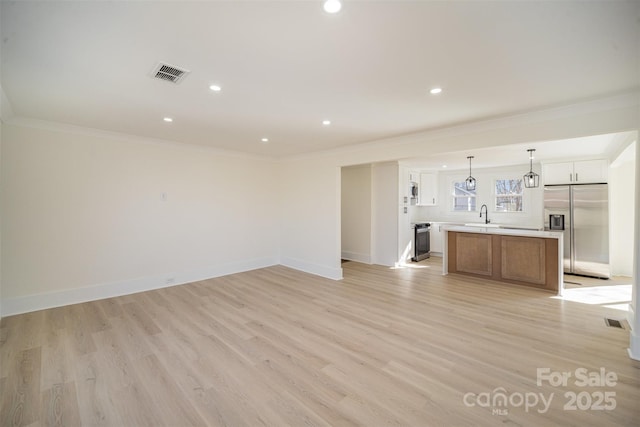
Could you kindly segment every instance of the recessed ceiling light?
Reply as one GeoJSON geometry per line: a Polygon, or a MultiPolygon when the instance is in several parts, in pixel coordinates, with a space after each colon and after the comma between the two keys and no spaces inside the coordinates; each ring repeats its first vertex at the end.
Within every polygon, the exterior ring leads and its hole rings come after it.
{"type": "Polygon", "coordinates": [[[331,121],[329,120],[323,120],[322,123],[324,126],[327,126],[331,124],[331,121]]]}
{"type": "Polygon", "coordinates": [[[166,122],[173,122],[173,119],[169,117],[165,117],[162,119],[166,122]]]}
{"type": "Polygon", "coordinates": [[[265,143],[269,142],[269,139],[267,138],[263,138],[262,137],[261,142],[265,143]]]}
{"type": "Polygon", "coordinates": [[[436,88],[432,88],[430,91],[431,94],[438,94],[442,92],[442,88],[438,87],[434,87],[436,88]]]}
{"type": "Polygon", "coordinates": [[[442,168],[447,168],[447,165],[442,165],[442,168]]]}
{"type": "Polygon", "coordinates": [[[340,11],[342,6],[341,1],[337,0],[326,0],[324,3],[324,10],[328,13],[334,14],[340,11]]]}
{"type": "Polygon", "coordinates": [[[209,89],[215,92],[219,92],[221,91],[221,87],[217,85],[212,85],[208,87],[211,88],[209,89]]]}

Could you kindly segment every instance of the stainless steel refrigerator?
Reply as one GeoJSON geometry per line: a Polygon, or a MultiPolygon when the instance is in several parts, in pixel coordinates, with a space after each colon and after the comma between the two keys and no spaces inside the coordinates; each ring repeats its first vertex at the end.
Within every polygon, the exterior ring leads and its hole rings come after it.
{"type": "Polygon", "coordinates": [[[544,186],[544,212],[545,230],[564,230],[564,273],[575,274],[603,278],[610,278],[609,259],[609,225],[608,188],[607,184],[587,184],[583,185],[564,185],[544,186]]]}

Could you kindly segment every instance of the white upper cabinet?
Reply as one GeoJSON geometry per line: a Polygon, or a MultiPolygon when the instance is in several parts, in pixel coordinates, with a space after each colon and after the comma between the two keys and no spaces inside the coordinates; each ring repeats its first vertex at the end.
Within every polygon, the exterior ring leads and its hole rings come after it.
{"type": "Polygon", "coordinates": [[[606,183],[608,176],[608,163],[606,159],[599,159],[597,160],[593,160],[574,162],[574,175],[575,183],[606,183]]]}
{"type": "Polygon", "coordinates": [[[418,184],[420,183],[420,173],[416,171],[409,171],[409,182],[412,182],[418,184]]]}
{"type": "Polygon", "coordinates": [[[437,191],[438,185],[437,178],[437,174],[433,173],[420,173],[420,177],[419,194],[418,204],[422,206],[432,206],[437,205],[437,191]]]}
{"type": "Polygon", "coordinates": [[[573,162],[566,162],[560,163],[543,164],[542,172],[545,185],[554,184],[565,184],[572,183],[573,175],[573,162]]]}
{"type": "Polygon", "coordinates": [[[565,184],[607,183],[607,179],[608,163],[606,159],[597,159],[595,160],[589,160],[581,161],[543,164],[542,172],[544,185],[565,184]]]}

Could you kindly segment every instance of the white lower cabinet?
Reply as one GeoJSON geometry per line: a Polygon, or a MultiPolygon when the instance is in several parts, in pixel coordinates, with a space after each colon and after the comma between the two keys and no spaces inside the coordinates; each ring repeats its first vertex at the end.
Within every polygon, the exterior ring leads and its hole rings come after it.
{"type": "Polygon", "coordinates": [[[436,223],[432,222],[430,230],[430,251],[435,255],[434,253],[441,255],[443,250],[443,233],[442,229],[443,223],[436,223]]]}

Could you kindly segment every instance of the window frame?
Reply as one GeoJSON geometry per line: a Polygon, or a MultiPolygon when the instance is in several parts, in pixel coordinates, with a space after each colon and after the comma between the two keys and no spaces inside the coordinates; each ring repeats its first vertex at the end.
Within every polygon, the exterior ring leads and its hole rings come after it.
{"type": "Polygon", "coordinates": [[[508,214],[515,213],[525,213],[525,200],[524,183],[522,177],[508,177],[506,178],[497,178],[493,180],[493,211],[496,213],[504,213],[508,214]],[[498,209],[499,205],[498,198],[520,198],[520,210],[502,210],[498,209]],[[504,193],[498,194],[498,181],[514,181],[519,182],[519,193],[504,193]]]}
{"type": "Polygon", "coordinates": [[[465,191],[469,191],[465,189],[464,190],[465,182],[464,180],[461,181],[456,179],[452,181],[451,186],[451,203],[450,208],[452,212],[464,213],[473,212],[477,212],[477,188],[468,193],[470,195],[462,196],[455,196],[456,188],[465,191]],[[469,205],[471,200],[474,201],[473,205],[473,209],[456,209],[457,204],[456,201],[462,198],[467,198],[468,200],[467,205],[469,205]],[[455,187],[457,183],[460,187],[455,187]]]}

